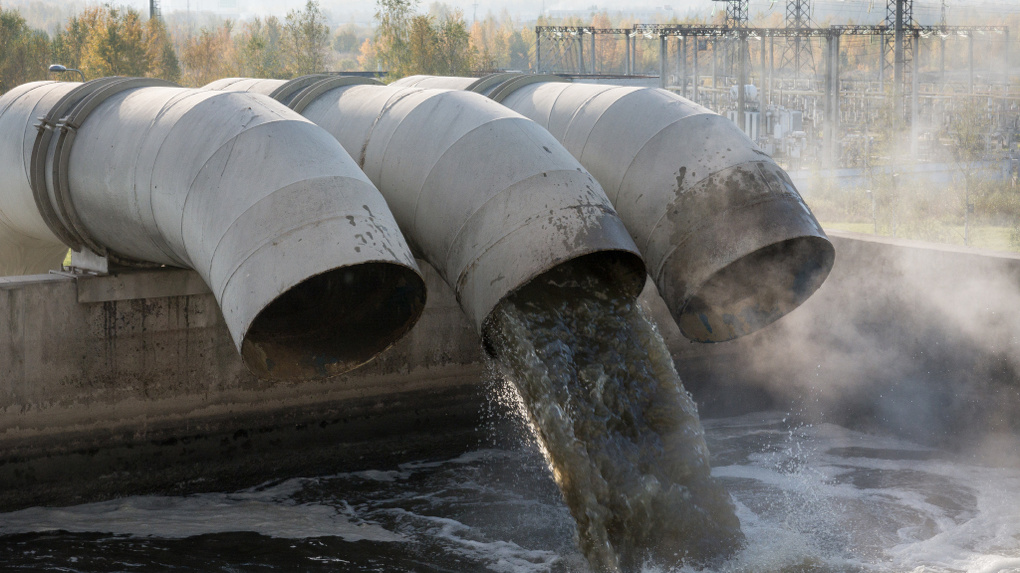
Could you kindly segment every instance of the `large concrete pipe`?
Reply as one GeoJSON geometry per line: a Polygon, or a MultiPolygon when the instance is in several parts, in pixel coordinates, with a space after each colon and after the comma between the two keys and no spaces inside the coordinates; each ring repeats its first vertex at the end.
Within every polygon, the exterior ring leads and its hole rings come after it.
{"type": "Polygon", "coordinates": [[[526,118],[479,95],[468,92],[368,85],[357,78],[324,77],[315,82],[303,77],[293,81],[225,79],[205,87],[213,89],[239,89],[274,95],[335,136],[357,161],[382,192],[410,242],[456,292],[460,304],[480,333],[485,334],[486,319],[499,301],[540,274],[565,263],[583,265],[592,272],[609,272],[636,298],[645,280],[645,268],[635,245],[597,182],[548,132],[526,118]]]}
{"type": "Polygon", "coordinates": [[[701,342],[718,342],[733,339],[764,327],[799,306],[823,283],[834,261],[833,247],[785,172],[727,119],[666,90],[605,85],[565,83],[556,77],[498,74],[481,79],[417,76],[402,79],[391,85],[471,90],[482,93],[546,127],[601,183],[643,254],[656,284],[685,337],[701,342]]]}
{"type": "Polygon", "coordinates": [[[426,289],[418,268],[382,196],[332,136],[274,100],[257,95],[184,89],[153,80],[105,77],[85,84],[44,82],[21,85],[0,98],[0,210],[4,215],[4,241],[62,244],[127,265],[168,265],[195,269],[209,286],[221,308],[228,329],[249,370],[263,378],[312,378],[339,374],[365,362],[389,346],[411,327],[423,309],[426,289]]]}

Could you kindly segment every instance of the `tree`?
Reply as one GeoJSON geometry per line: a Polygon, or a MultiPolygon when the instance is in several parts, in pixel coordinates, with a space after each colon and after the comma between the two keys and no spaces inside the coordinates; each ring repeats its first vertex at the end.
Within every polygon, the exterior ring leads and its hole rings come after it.
{"type": "Polygon", "coordinates": [[[145,31],[147,48],[146,52],[148,63],[148,71],[147,75],[173,82],[179,82],[181,75],[180,64],[168,31],[160,18],[151,18],[146,22],[145,31]]]}
{"type": "Polygon", "coordinates": [[[19,84],[35,80],[45,79],[50,51],[49,37],[44,32],[30,29],[22,16],[16,10],[4,10],[0,7],[0,94],[19,84]]]}
{"type": "Polygon", "coordinates": [[[961,106],[945,126],[941,135],[953,163],[963,179],[964,244],[968,245],[970,241],[970,216],[974,209],[974,199],[980,188],[981,162],[988,158],[989,148],[988,141],[992,132],[993,124],[985,103],[973,98],[961,106]]]}
{"type": "Polygon", "coordinates": [[[356,26],[352,23],[336,31],[333,41],[333,50],[342,54],[353,53],[358,51],[361,44],[356,26]]]}
{"type": "Polygon", "coordinates": [[[236,40],[240,59],[241,75],[260,78],[281,78],[287,75],[283,60],[283,27],[275,16],[268,16],[264,22],[257,18],[245,24],[243,31],[236,40]]]}
{"type": "Polygon", "coordinates": [[[81,68],[87,77],[124,76],[144,76],[148,71],[147,49],[140,14],[134,9],[121,9],[108,6],[102,8],[96,7],[88,9],[90,27],[82,55],[81,68]]]}
{"type": "Polygon", "coordinates": [[[397,77],[404,75],[401,71],[409,68],[408,61],[409,54],[407,48],[414,10],[417,6],[417,0],[377,0],[377,10],[375,14],[377,25],[373,41],[369,51],[362,47],[362,54],[373,53],[376,63],[386,68],[392,74],[397,77]]]}
{"type": "Polygon", "coordinates": [[[70,18],[62,30],[55,35],[52,46],[54,60],[68,67],[82,70],[87,79],[108,76],[149,76],[177,82],[180,77],[180,64],[169,35],[161,20],[152,18],[144,22],[139,12],[133,9],[120,9],[108,5],[88,7],[78,14],[70,18]]]}
{"type": "Polygon", "coordinates": [[[325,17],[316,0],[308,0],[303,11],[291,10],[286,17],[284,29],[284,52],[288,71],[293,77],[325,71],[330,49],[330,30],[325,17]]]}
{"type": "MultiPolygon", "coordinates": [[[[465,74],[470,72],[474,58],[471,40],[462,12],[441,4],[433,4],[432,9],[436,12],[425,15],[414,15],[411,11],[415,5],[404,0],[379,0],[376,17],[378,24],[375,40],[370,47],[374,49],[377,61],[386,66],[390,76],[396,78],[412,74],[465,74]]],[[[363,45],[362,55],[369,53],[363,45]]]]}
{"type": "Polygon", "coordinates": [[[90,31],[95,26],[95,22],[98,18],[98,9],[88,9],[79,15],[69,18],[64,28],[56,33],[52,45],[53,56],[56,61],[70,68],[81,69],[81,64],[85,53],[90,31]]]}
{"type": "Polygon", "coordinates": [[[439,20],[436,27],[437,45],[434,51],[433,70],[427,73],[441,75],[465,75],[470,73],[472,68],[473,52],[470,43],[470,37],[462,11],[458,10],[448,12],[446,16],[439,20]]]}
{"type": "Polygon", "coordinates": [[[438,50],[441,41],[431,15],[418,15],[412,18],[406,46],[407,56],[403,58],[405,67],[391,68],[389,73],[404,76],[416,72],[423,74],[436,75],[435,69],[435,63],[438,59],[438,50]]]}
{"type": "Polygon", "coordinates": [[[509,54],[508,67],[515,70],[530,70],[532,63],[532,54],[534,47],[534,31],[530,29],[526,29],[522,32],[521,30],[514,30],[511,34],[508,40],[508,50],[509,54]],[[527,40],[524,35],[526,33],[531,36],[531,41],[527,40]]]}
{"type": "Polygon", "coordinates": [[[183,76],[184,84],[195,87],[204,85],[221,78],[239,75],[239,66],[234,44],[231,37],[232,23],[227,21],[214,29],[202,28],[196,36],[186,40],[182,56],[185,69],[183,76]]]}

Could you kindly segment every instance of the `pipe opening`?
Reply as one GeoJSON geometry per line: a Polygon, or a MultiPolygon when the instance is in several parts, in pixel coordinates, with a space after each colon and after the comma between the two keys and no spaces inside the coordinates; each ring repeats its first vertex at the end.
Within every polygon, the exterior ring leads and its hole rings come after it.
{"type": "Polygon", "coordinates": [[[622,296],[635,301],[643,289],[647,277],[645,264],[639,256],[628,251],[606,250],[578,256],[541,273],[510,293],[500,301],[483,322],[482,330],[483,348],[489,356],[495,356],[495,348],[491,342],[493,317],[508,299],[521,303],[542,298],[548,289],[559,289],[565,287],[575,287],[590,283],[606,285],[614,292],[598,293],[610,297],[622,296]],[[591,281],[581,280],[590,277],[597,280],[591,281]]]}
{"type": "Polygon", "coordinates": [[[286,291],[259,312],[244,337],[241,352],[247,366],[259,377],[273,379],[308,379],[340,374],[366,362],[391,345],[410,329],[424,309],[426,293],[424,282],[415,271],[405,266],[382,262],[374,262],[340,268],[311,277],[286,291]]]}
{"type": "Polygon", "coordinates": [[[679,313],[678,326],[685,337],[698,342],[723,342],[751,333],[777,320],[803,303],[821,286],[831,269],[834,259],[834,250],[828,240],[815,236],[805,236],[785,240],[759,249],[731,263],[709,278],[686,303],[679,313]]]}

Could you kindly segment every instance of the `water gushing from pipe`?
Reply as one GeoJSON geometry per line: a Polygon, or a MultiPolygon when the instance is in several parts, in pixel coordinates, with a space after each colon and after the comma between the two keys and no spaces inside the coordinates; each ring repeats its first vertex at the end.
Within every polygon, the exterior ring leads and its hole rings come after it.
{"type": "Polygon", "coordinates": [[[592,273],[590,263],[585,274],[577,272],[573,265],[565,265],[546,273],[503,301],[492,314],[486,326],[488,344],[506,376],[516,385],[559,487],[577,523],[581,548],[596,571],[638,571],[648,561],[670,567],[680,562],[701,563],[733,553],[744,540],[729,494],[710,477],[709,455],[694,401],[683,388],[663,339],[632,297],[627,296],[603,275],[592,273]]]}

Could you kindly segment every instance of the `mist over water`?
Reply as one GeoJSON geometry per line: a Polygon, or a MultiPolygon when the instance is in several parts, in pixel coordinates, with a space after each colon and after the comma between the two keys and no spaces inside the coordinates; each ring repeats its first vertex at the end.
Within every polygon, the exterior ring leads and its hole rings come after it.
{"type": "Polygon", "coordinates": [[[638,305],[605,279],[591,274],[572,274],[569,268],[545,274],[508,299],[493,313],[487,332],[492,349],[507,378],[515,385],[557,483],[577,524],[580,546],[596,572],[638,571],[648,563],[669,567],[682,563],[705,563],[733,553],[744,539],[728,493],[710,476],[709,455],[694,401],[682,386],[665,343],[638,305]]]}

